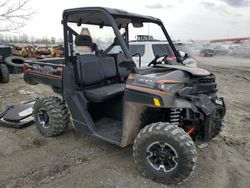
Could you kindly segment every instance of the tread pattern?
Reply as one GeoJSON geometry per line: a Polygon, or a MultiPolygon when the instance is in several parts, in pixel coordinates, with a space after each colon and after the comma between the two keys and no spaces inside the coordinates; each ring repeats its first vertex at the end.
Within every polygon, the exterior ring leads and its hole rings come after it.
{"type": "Polygon", "coordinates": [[[9,71],[7,65],[3,64],[0,64],[0,82],[3,83],[8,83],[9,81],[9,71]]]}
{"type": "Polygon", "coordinates": [[[168,184],[177,184],[182,182],[186,180],[193,172],[195,168],[197,160],[197,154],[195,145],[190,136],[182,129],[176,126],[166,122],[159,122],[148,125],[141,130],[137,136],[134,143],[133,148],[133,156],[138,169],[141,173],[145,176],[161,183],[168,184]],[[149,142],[153,142],[158,139],[163,139],[175,148],[176,148],[178,154],[181,158],[179,162],[180,167],[176,171],[169,174],[165,173],[166,174],[163,176],[156,173],[153,168],[150,169],[147,164],[145,164],[146,159],[145,158],[145,152],[149,142]]]}
{"type": "Polygon", "coordinates": [[[219,135],[223,128],[223,124],[221,123],[215,127],[212,133],[211,138],[212,139],[219,135]]]}
{"type": "Polygon", "coordinates": [[[43,136],[50,137],[59,135],[63,133],[68,126],[69,124],[69,115],[68,110],[64,102],[60,98],[56,97],[45,97],[37,100],[33,108],[33,112],[36,122],[37,127],[39,131],[43,136]],[[39,124],[38,118],[37,115],[39,111],[42,108],[46,109],[47,113],[48,114],[50,119],[49,126],[48,128],[45,128],[39,124]]]}

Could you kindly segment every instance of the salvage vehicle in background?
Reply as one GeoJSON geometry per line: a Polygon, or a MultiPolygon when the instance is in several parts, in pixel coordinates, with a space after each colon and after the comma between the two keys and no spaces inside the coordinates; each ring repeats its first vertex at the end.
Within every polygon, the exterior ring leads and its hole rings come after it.
{"type": "Polygon", "coordinates": [[[202,48],[200,51],[200,56],[203,57],[212,57],[216,55],[216,54],[215,50],[214,50],[210,48],[202,48]]]}
{"type": "Polygon", "coordinates": [[[238,56],[236,57],[250,58],[250,43],[246,43],[244,44],[243,44],[235,49],[233,53],[233,55],[238,56]]]}
{"type": "Polygon", "coordinates": [[[177,184],[187,179],[195,169],[197,158],[197,154],[194,141],[198,139],[207,142],[218,134],[222,128],[225,111],[225,106],[223,98],[217,96],[217,86],[214,75],[203,69],[184,66],[182,58],[170,38],[161,20],[153,17],[130,13],[122,10],[96,7],[68,9],[63,12],[63,26],[65,53],[61,63],[45,63],[38,60],[28,62],[24,64],[24,80],[31,85],[41,83],[51,86],[61,97],[45,97],[37,99],[33,108],[33,112],[37,127],[41,134],[48,137],[57,136],[65,131],[71,121],[75,129],[79,130],[114,144],[125,147],[133,143],[133,155],[137,168],[143,175],[156,181],[167,184],[177,184]],[[148,24],[156,27],[168,43],[176,59],[176,65],[170,65],[162,62],[168,57],[168,52],[157,54],[148,61],[148,66],[136,67],[129,49],[129,37],[139,28],[144,28],[148,24]],[[92,34],[95,39],[110,36],[109,45],[102,49],[98,48],[100,40],[96,41],[92,40],[92,34]],[[118,45],[121,51],[111,53],[113,48],[118,45]]]}
{"type": "Polygon", "coordinates": [[[228,45],[213,43],[210,44],[210,48],[211,48],[215,51],[216,55],[220,55],[218,56],[222,55],[220,56],[227,55],[228,54],[230,50],[229,51],[229,46],[228,45]]]}
{"type": "MultiPolygon", "coordinates": [[[[129,42],[129,46],[131,54],[136,54],[133,58],[136,63],[137,66],[147,66],[148,62],[158,55],[158,56],[162,56],[162,55],[167,53],[167,56],[163,63],[170,64],[176,64],[176,58],[170,46],[167,41],[149,40],[134,40],[136,41],[131,41],[129,42]],[[139,65],[140,60],[141,61],[141,65],[139,65]]],[[[197,67],[197,63],[196,59],[192,56],[192,52],[189,50],[188,46],[185,45],[185,43],[178,42],[174,42],[176,49],[180,51],[182,57],[189,60],[184,62],[186,66],[195,67],[197,67]]]]}
{"type": "MultiPolygon", "coordinates": [[[[7,71],[6,70],[8,69],[8,73],[14,74],[23,72],[22,71],[22,66],[25,60],[21,57],[13,56],[11,46],[7,44],[1,44],[0,47],[1,65],[2,67],[6,67],[4,69],[5,70],[3,74],[5,75],[7,75],[7,71]],[[7,66],[7,69],[6,68],[7,66]]],[[[1,69],[3,70],[3,68],[1,69]]],[[[8,76],[4,76],[6,77],[8,76]]]]}

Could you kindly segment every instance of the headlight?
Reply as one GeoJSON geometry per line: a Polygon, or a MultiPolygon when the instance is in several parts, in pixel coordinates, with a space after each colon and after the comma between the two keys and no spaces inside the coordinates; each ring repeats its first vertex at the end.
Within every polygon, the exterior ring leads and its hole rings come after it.
{"type": "Polygon", "coordinates": [[[159,86],[161,90],[165,91],[169,91],[173,93],[174,93],[185,87],[185,84],[175,83],[164,83],[166,84],[162,84],[159,86]]]}

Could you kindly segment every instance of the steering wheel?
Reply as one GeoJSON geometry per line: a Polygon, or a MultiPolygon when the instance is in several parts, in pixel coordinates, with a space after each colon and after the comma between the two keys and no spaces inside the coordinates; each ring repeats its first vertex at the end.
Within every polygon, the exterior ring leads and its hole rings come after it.
{"type": "Polygon", "coordinates": [[[165,54],[162,55],[156,55],[154,59],[147,65],[149,66],[158,64],[162,64],[162,62],[169,56],[165,54]]]}

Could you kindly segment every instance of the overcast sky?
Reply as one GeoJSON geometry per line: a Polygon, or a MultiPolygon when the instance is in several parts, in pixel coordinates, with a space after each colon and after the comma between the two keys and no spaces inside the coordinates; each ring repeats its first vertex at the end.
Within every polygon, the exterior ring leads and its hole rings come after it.
{"type": "Polygon", "coordinates": [[[69,0],[30,0],[29,5],[28,6],[34,9],[36,13],[24,28],[21,29],[22,32],[32,36],[41,37],[51,37],[62,38],[62,27],[60,23],[63,10],[68,8],[92,6],[102,6],[123,9],[127,11],[148,15],[160,18],[171,35],[175,40],[180,39],[184,40],[193,39],[208,39],[234,37],[250,36],[250,0],[132,0],[69,0]]]}

